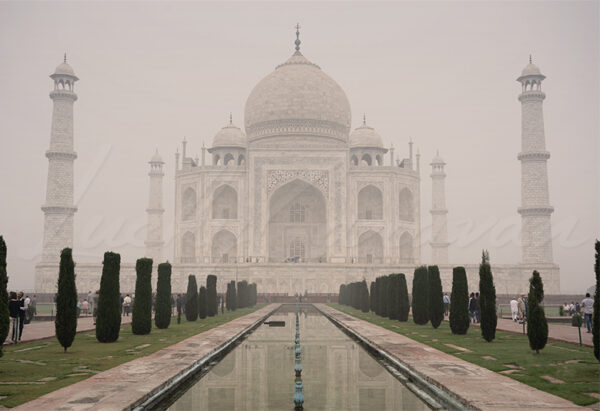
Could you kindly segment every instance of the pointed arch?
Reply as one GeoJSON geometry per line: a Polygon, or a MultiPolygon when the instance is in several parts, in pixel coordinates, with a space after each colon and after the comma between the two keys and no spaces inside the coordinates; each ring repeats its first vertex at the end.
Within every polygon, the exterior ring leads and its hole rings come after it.
{"type": "Polygon", "coordinates": [[[372,158],[369,153],[365,153],[361,158],[361,165],[365,165],[370,166],[372,165],[372,158]]]}
{"type": "Polygon", "coordinates": [[[399,251],[400,263],[411,264],[414,262],[413,253],[413,238],[408,232],[404,232],[400,238],[399,245],[399,251]]]}
{"type": "Polygon", "coordinates": [[[224,157],[224,158],[223,162],[225,166],[227,166],[231,164],[235,164],[235,160],[233,154],[229,153],[227,153],[224,157]]]}
{"type": "Polygon", "coordinates": [[[379,264],[383,263],[383,240],[380,234],[372,230],[368,230],[359,237],[358,246],[358,252],[359,262],[370,264],[379,264]]]}
{"type": "Polygon", "coordinates": [[[376,160],[377,166],[382,166],[383,164],[383,160],[381,155],[379,154],[376,155],[376,160]]]}
{"type": "Polygon", "coordinates": [[[182,202],[182,220],[186,221],[195,219],[196,215],[197,202],[196,197],[196,191],[192,187],[188,187],[188,188],[184,190],[182,202]]]}
{"type": "Polygon", "coordinates": [[[223,184],[214,191],[212,206],[212,219],[238,219],[238,199],[237,192],[234,188],[227,184],[223,184]]]}
{"type": "Polygon", "coordinates": [[[214,154],[213,157],[213,165],[217,166],[220,165],[220,155],[218,154],[214,154]]]}
{"type": "Polygon", "coordinates": [[[414,204],[413,195],[411,191],[407,188],[403,188],[400,192],[399,197],[399,216],[401,220],[410,221],[414,221],[414,204]]]}
{"type": "Polygon", "coordinates": [[[237,238],[231,231],[223,229],[216,233],[212,238],[211,253],[213,263],[235,263],[237,259],[237,238]]]}
{"type": "Polygon", "coordinates": [[[186,231],[182,237],[181,244],[181,263],[196,263],[196,257],[195,259],[196,253],[195,247],[196,249],[195,235],[190,231],[186,231]]]}
{"type": "Polygon", "coordinates": [[[245,164],[245,156],[242,154],[240,154],[238,158],[237,164],[240,166],[245,164]]]}
{"type": "Polygon", "coordinates": [[[383,219],[383,198],[381,190],[373,185],[367,185],[360,190],[358,196],[358,219],[371,220],[379,220],[383,219]]]}
{"type": "Polygon", "coordinates": [[[353,155],[352,156],[350,160],[351,164],[351,165],[356,166],[358,166],[359,162],[358,158],[355,154],[353,155]]]}

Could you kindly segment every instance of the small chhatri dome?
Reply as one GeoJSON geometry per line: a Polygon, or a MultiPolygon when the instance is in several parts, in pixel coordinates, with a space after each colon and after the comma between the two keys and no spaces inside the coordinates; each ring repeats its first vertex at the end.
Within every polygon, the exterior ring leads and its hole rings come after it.
{"type": "Polygon", "coordinates": [[[531,54],[529,58],[529,62],[527,65],[522,71],[521,75],[518,80],[525,77],[534,76],[538,77],[545,78],[545,77],[541,72],[539,68],[534,64],[532,63],[532,59],[531,54]]]}
{"type": "Polygon", "coordinates": [[[156,149],[155,153],[152,157],[150,161],[152,163],[163,163],[162,158],[159,154],[158,149],[156,149]]]}
{"type": "Polygon", "coordinates": [[[349,143],[351,148],[360,147],[383,148],[383,144],[382,137],[371,127],[366,124],[366,116],[363,116],[363,124],[359,127],[354,130],[351,134],[349,143]]]}
{"type": "Polygon", "coordinates": [[[446,164],[442,157],[440,156],[439,151],[438,149],[434,158],[433,158],[431,163],[432,165],[435,164],[444,165],[446,164]]]}
{"type": "Polygon", "coordinates": [[[221,147],[246,147],[247,143],[246,137],[240,128],[233,124],[231,113],[229,123],[229,124],[222,128],[215,136],[213,140],[212,148],[221,147]]]}
{"type": "Polygon", "coordinates": [[[52,77],[57,76],[68,76],[72,77],[77,80],[78,79],[74,72],[73,68],[67,63],[66,54],[67,53],[65,53],[63,62],[57,66],[54,73],[50,76],[52,77]]]}

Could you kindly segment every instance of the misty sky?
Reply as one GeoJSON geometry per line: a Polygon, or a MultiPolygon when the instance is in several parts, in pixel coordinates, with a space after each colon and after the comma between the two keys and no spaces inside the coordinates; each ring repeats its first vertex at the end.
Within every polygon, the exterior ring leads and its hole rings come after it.
{"type": "MultiPolygon", "coordinates": [[[[384,144],[396,146],[396,158],[407,157],[410,136],[422,155],[421,207],[424,242],[429,240],[431,198],[430,161],[437,148],[446,162],[451,264],[478,263],[482,247],[490,250],[492,264],[520,262],[519,234],[520,166],[516,156],[520,149],[520,85],[515,81],[530,56],[548,78],[543,82],[546,143],[552,157],[548,162],[555,260],[561,267],[561,290],[570,293],[581,293],[593,283],[593,240],[600,235],[599,30],[599,2],[588,2],[265,3],[119,2],[0,2],[0,232],[8,243],[9,288],[33,289],[34,265],[40,258],[48,161],[44,154],[49,145],[52,103],[48,96],[53,84],[48,76],[62,60],[64,51],[80,80],[76,85],[75,122],[76,177],[75,261],[101,262],[104,250],[117,251],[130,263],[144,254],[149,160],[157,147],[166,162],[164,186],[166,257],[172,258],[174,152],[185,135],[190,153],[200,155],[203,141],[209,146],[215,133],[227,123],[231,111],[236,125],[243,126],[244,104],[253,86],[293,53],[296,21],[301,23],[302,53],[336,80],[346,92],[352,107],[354,129],[363,118],[383,136],[384,144]]],[[[422,249],[422,262],[428,263],[431,249],[425,244],[422,249]]]]}

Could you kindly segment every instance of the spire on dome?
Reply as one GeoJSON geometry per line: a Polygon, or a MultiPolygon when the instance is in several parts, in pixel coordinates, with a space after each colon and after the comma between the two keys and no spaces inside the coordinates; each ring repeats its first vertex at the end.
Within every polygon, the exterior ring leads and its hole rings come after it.
{"type": "Polygon", "coordinates": [[[296,37],[297,37],[295,41],[295,50],[296,50],[295,54],[301,54],[300,51],[300,46],[301,42],[299,38],[300,33],[299,30],[301,27],[298,22],[296,26],[295,25],[296,31],[296,37]]]}
{"type": "Polygon", "coordinates": [[[529,63],[532,64],[532,56],[530,53],[529,58],[529,63]]]}
{"type": "Polygon", "coordinates": [[[64,56],[64,63],[68,62],[67,61],[67,55],[65,51],[64,56]]]}
{"type": "Polygon", "coordinates": [[[233,125],[232,118],[232,112],[230,112],[230,120],[229,118],[230,122],[229,125],[233,125]]]}
{"type": "Polygon", "coordinates": [[[363,113],[363,125],[367,126],[366,125],[366,113],[363,113]]]}

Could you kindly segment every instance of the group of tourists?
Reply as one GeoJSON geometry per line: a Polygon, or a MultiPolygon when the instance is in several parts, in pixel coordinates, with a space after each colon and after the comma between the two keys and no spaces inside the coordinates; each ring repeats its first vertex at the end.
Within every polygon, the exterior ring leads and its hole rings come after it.
{"type": "Polygon", "coordinates": [[[21,341],[24,325],[29,312],[30,304],[35,309],[35,299],[33,302],[29,296],[24,296],[23,291],[17,292],[11,291],[9,294],[9,311],[11,328],[10,337],[11,342],[15,344],[21,341]]]}
{"type": "Polygon", "coordinates": [[[469,299],[469,316],[472,323],[480,323],[481,318],[480,297],[479,292],[471,292],[469,299]]]}
{"type": "Polygon", "coordinates": [[[526,294],[521,294],[517,299],[513,299],[510,301],[511,313],[512,320],[515,322],[519,322],[519,324],[523,324],[526,320],[528,316],[529,310],[529,305],[526,294]]]}

